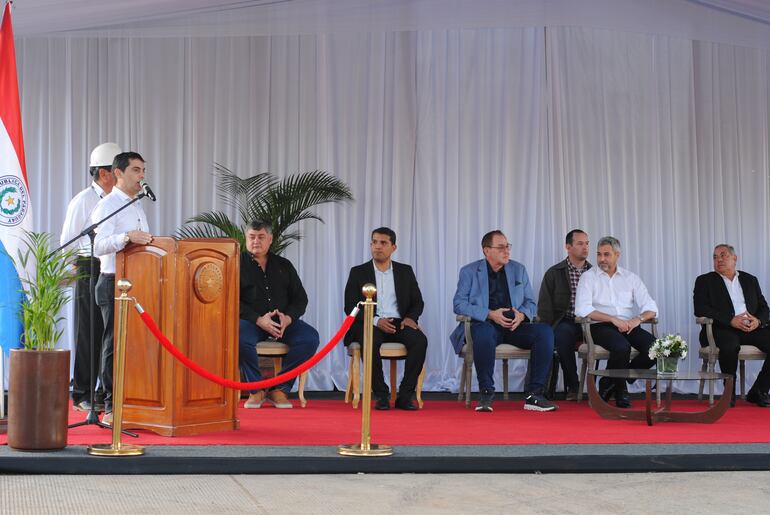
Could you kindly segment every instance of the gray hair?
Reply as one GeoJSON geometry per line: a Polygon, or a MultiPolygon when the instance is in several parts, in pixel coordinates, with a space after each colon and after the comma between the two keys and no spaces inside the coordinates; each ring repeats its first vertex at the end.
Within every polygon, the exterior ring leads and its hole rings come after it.
{"type": "Polygon", "coordinates": [[[272,235],[272,227],[270,223],[258,220],[250,222],[248,226],[248,230],[252,230],[256,231],[265,230],[268,234],[272,235]]]}
{"type": "Polygon", "coordinates": [[[607,245],[610,245],[615,252],[621,252],[621,245],[618,239],[611,236],[605,236],[598,241],[597,248],[607,245]]]}
{"type": "Polygon", "coordinates": [[[722,248],[723,248],[727,249],[730,254],[734,256],[736,255],[735,250],[733,246],[725,243],[719,243],[721,244],[717,244],[714,248],[715,253],[717,249],[722,248]]]}

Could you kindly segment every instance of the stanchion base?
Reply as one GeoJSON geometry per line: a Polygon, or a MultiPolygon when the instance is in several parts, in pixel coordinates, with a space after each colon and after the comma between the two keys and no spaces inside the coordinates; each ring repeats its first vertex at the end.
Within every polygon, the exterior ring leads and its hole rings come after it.
{"type": "Polygon", "coordinates": [[[370,444],[369,449],[362,449],[361,444],[342,444],[337,447],[338,454],[346,456],[389,456],[393,454],[393,449],[391,446],[382,444],[370,444]]]}
{"type": "Polygon", "coordinates": [[[89,446],[87,450],[88,454],[96,456],[136,456],[143,455],[145,451],[143,446],[127,444],[121,444],[118,448],[114,448],[111,444],[98,444],[89,446]]]}

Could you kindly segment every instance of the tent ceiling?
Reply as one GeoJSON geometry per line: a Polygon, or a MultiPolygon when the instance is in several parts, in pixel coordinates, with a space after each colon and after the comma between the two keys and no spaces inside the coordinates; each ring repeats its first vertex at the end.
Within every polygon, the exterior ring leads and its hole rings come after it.
{"type": "MultiPolygon", "coordinates": [[[[536,21],[547,22],[559,17],[559,23],[565,23],[563,0],[129,0],[15,0],[14,5],[14,28],[17,36],[31,36],[60,34],[109,36],[113,34],[121,36],[234,35],[282,33],[303,33],[345,30],[405,30],[417,28],[530,25],[536,21]]],[[[629,19],[635,15],[634,8],[659,10],[672,5],[680,17],[686,17],[687,9],[700,8],[722,14],[729,12],[770,26],[770,0],[682,0],[656,5],[645,0],[626,0],[629,19]]],[[[584,0],[579,6],[616,8],[609,0],[584,0]]]]}

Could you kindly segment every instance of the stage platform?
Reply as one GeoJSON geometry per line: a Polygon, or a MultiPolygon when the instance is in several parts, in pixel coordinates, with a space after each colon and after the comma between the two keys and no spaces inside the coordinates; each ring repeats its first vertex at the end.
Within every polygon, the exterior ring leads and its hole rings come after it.
{"type": "MultiPolygon", "coordinates": [[[[337,394],[310,394],[307,409],[280,410],[270,407],[254,410],[239,409],[242,430],[168,439],[142,430],[138,438],[124,437],[123,442],[146,445],[146,456],[113,458],[87,456],[86,445],[110,442],[112,432],[92,426],[70,430],[67,449],[57,452],[18,452],[0,444],[0,472],[22,474],[249,474],[328,473],[563,473],[770,470],[770,411],[740,401],[716,424],[662,423],[649,427],[643,421],[603,420],[585,403],[559,402],[561,410],[551,413],[524,412],[521,398],[495,401],[495,413],[477,413],[445,394],[427,394],[425,409],[419,412],[373,411],[372,442],[393,445],[396,451],[392,457],[367,458],[338,456],[336,444],[360,442],[360,412],[343,403],[337,394]]],[[[703,408],[703,404],[689,397],[674,399],[685,409],[703,408]]],[[[73,411],[71,421],[81,420],[84,415],[73,411]]],[[[643,402],[636,398],[635,409],[642,409],[643,402]]],[[[5,435],[0,435],[0,443],[5,445],[5,435]]]]}

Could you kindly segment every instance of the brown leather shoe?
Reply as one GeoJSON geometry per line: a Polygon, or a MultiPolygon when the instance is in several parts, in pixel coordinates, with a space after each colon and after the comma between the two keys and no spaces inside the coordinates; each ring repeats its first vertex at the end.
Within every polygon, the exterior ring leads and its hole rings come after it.
{"type": "Polygon", "coordinates": [[[265,401],[267,395],[265,390],[262,390],[250,395],[244,404],[244,408],[249,409],[256,409],[260,408],[265,401]]]}
{"type": "Polygon", "coordinates": [[[289,400],[285,392],[279,389],[274,389],[276,390],[271,390],[268,394],[268,399],[276,408],[283,409],[290,409],[294,407],[289,400]]]}

